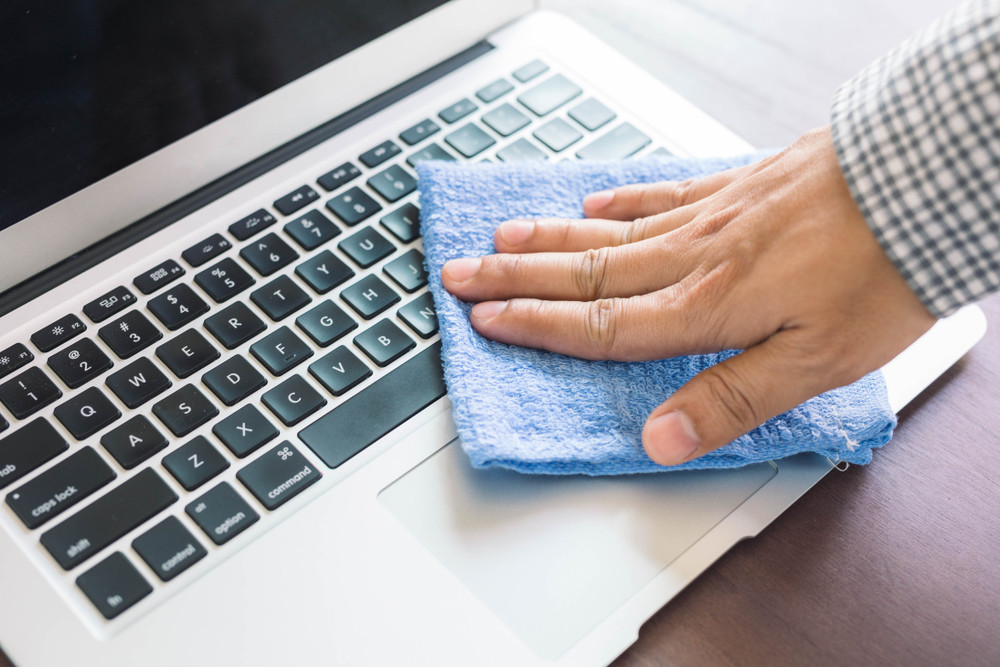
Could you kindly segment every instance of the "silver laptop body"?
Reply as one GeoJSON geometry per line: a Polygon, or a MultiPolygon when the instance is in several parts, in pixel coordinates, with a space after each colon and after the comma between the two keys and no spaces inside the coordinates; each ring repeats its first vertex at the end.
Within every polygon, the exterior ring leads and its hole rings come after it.
{"type": "MultiPolygon", "coordinates": [[[[0,283],[5,313],[0,319],[0,398],[0,495],[0,646],[16,665],[342,664],[597,665],[609,663],[635,640],[641,624],[738,541],[756,535],[834,466],[812,454],[744,469],[618,478],[546,478],[471,469],[456,440],[447,400],[415,370],[434,365],[437,340],[423,282],[408,276],[422,245],[407,232],[412,164],[417,155],[477,160],[645,155],[660,151],[689,156],[739,154],[751,147],[564,17],[532,11],[531,2],[448,1],[0,231],[0,283]],[[229,339],[209,319],[240,303],[263,327],[245,340],[229,339]],[[108,479],[54,486],[78,473],[63,462],[79,455],[108,479]],[[184,371],[182,334],[211,348],[194,371],[184,371]],[[170,298],[194,296],[208,308],[195,316],[169,311],[170,298]],[[90,433],[76,416],[97,409],[120,413],[90,433]],[[168,384],[147,396],[133,381],[144,368],[168,384]],[[19,379],[53,394],[35,406],[14,386],[19,379]],[[354,326],[327,340],[322,333],[338,311],[354,326]],[[242,450],[238,439],[269,425],[275,434],[242,450]],[[361,368],[346,389],[328,371],[337,366],[361,368]],[[350,275],[332,286],[317,267],[346,266],[350,275]],[[111,364],[99,373],[77,367],[90,354],[111,364]],[[253,371],[265,384],[250,388],[230,377],[253,371]],[[282,304],[294,291],[307,299],[286,314],[282,304]],[[89,247],[90,267],[64,261],[89,247]],[[378,392],[412,377],[411,392],[378,392]],[[40,454],[26,444],[29,430],[45,442],[40,454]],[[380,337],[394,340],[389,358],[379,356],[380,337]],[[245,274],[253,283],[230,288],[226,280],[245,274]],[[357,430],[378,435],[345,447],[357,430]],[[128,337],[148,321],[135,350],[128,337]],[[371,306],[368,289],[391,296],[371,306]],[[242,419],[250,405],[265,424],[242,419]],[[153,431],[123,429],[134,418],[153,431]],[[304,396],[319,404],[302,417],[304,396]],[[211,375],[238,356],[245,363],[211,375]],[[247,390],[228,404],[233,387],[247,390]]],[[[970,348],[986,330],[981,311],[969,307],[937,326],[885,368],[892,406],[897,411],[970,348]]]]}

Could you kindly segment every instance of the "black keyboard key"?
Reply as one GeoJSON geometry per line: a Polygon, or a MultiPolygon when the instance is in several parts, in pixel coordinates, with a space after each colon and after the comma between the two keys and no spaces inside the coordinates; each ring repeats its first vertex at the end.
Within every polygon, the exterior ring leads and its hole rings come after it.
{"type": "Polygon", "coordinates": [[[294,375],[286,380],[276,387],[263,394],[262,401],[267,408],[287,426],[293,426],[318,410],[327,403],[326,399],[305,380],[300,376],[294,375]]]}
{"type": "Polygon", "coordinates": [[[502,136],[508,136],[528,125],[531,121],[527,116],[519,111],[509,103],[505,103],[482,116],[482,121],[492,129],[502,136]]]}
{"type": "Polygon", "coordinates": [[[361,174],[360,170],[356,166],[349,162],[343,164],[331,171],[319,177],[317,181],[322,187],[328,191],[332,191],[349,182],[361,174]]]}
{"type": "Polygon", "coordinates": [[[240,250],[240,255],[259,273],[264,276],[269,276],[297,259],[298,255],[290,246],[273,233],[269,233],[240,250]]]}
{"type": "Polygon", "coordinates": [[[278,431],[261,413],[254,405],[246,405],[221,421],[213,427],[213,433],[236,456],[242,458],[250,454],[264,444],[277,437],[278,431]]]}
{"type": "Polygon", "coordinates": [[[217,415],[219,411],[217,407],[208,400],[198,388],[192,385],[186,385],[156,403],[152,409],[157,418],[176,436],[180,437],[188,434],[217,415]]]}
{"type": "Polygon", "coordinates": [[[514,78],[523,83],[524,83],[538,76],[550,68],[543,61],[536,59],[521,67],[513,72],[514,78]]]}
{"type": "Polygon", "coordinates": [[[34,360],[34,356],[23,343],[16,343],[0,352],[0,379],[6,376],[34,360]]]}
{"type": "Polygon", "coordinates": [[[99,329],[99,336],[114,352],[120,359],[127,359],[162,338],[162,333],[153,323],[138,310],[133,310],[116,320],[99,329]]]}
{"type": "Polygon", "coordinates": [[[229,541],[259,520],[259,515],[228,483],[224,482],[209,491],[193,502],[186,506],[185,511],[191,517],[216,545],[221,545],[229,541]]]}
{"type": "Polygon", "coordinates": [[[424,139],[438,132],[440,128],[435,122],[430,119],[426,119],[400,133],[400,138],[408,145],[412,146],[418,143],[424,139]]]}
{"type": "Polygon", "coordinates": [[[197,244],[188,248],[182,253],[182,257],[187,263],[193,267],[198,267],[213,259],[228,250],[232,247],[232,243],[220,234],[216,233],[197,244]]]}
{"type": "Polygon", "coordinates": [[[355,344],[380,367],[386,366],[393,362],[415,346],[414,341],[410,338],[397,326],[389,320],[382,320],[354,338],[355,344]]]}
{"type": "Polygon", "coordinates": [[[573,107],[568,111],[568,115],[586,129],[592,131],[596,130],[608,123],[616,117],[616,113],[595,98],[590,98],[573,107]]]}
{"type": "Polygon", "coordinates": [[[98,323],[105,320],[137,302],[136,298],[129,289],[124,286],[120,286],[83,306],[83,313],[94,322],[98,323]]]}
{"type": "Polygon", "coordinates": [[[345,347],[340,346],[309,366],[309,372],[329,391],[336,396],[344,394],[372,374],[372,370],[365,365],[358,357],[345,347]]]}
{"type": "Polygon", "coordinates": [[[313,340],[320,346],[325,347],[331,344],[350,331],[357,327],[357,323],[340,308],[330,301],[325,301],[296,319],[296,324],[313,340]]]}
{"type": "Polygon", "coordinates": [[[0,490],[66,450],[69,446],[67,442],[49,422],[43,419],[36,419],[0,440],[0,490]]]}
{"type": "Polygon", "coordinates": [[[178,498],[157,473],[148,467],[59,524],[42,534],[40,542],[66,571],[71,569],[175,502],[178,498]]]}
{"type": "Polygon", "coordinates": [[[273,510],[294,497],[320,479],[323,475],[293,446],[286,441],[279,444],[245,467],[237,474],[237,478],[257,499],[267,510],[273,510]]]}
{"type": "Polygon", "coordinates": [[[308,205],[319,198],[319,194],[308,185],[303,185],[287,195],[280,198],[273,203],[275,209],[279,211],[282,215],[290,215],[295,212],[308,205]]]}
{"type": "Polygon", "coordinates": [[[217,303],[222,303],[251,286],[255,282],[248,272],[241,267],[231,258],[225,258],[210,268],[196,275],[195,282],[217,303]]]}
{"type": "Polygon", "coordinates": [[[581,139],[583,135],[578,130],[561,118],[555,118],[533,132],[533,136],[555,152],[559,152],[563,150],[581,139]]]}
{"type": "Polygon", "coordinates": [[[172,452],[163,458],[162,464],[185,490],[194,490],[229,467],[229,462],[208,440],[205,436],[198,436],[190,442],[172,452]]]}
{"type": "Polygon", "coordinates": [[[393,165],[369,179],[366,183],[390,203],[395,202],[415,190],[417,186],[416,179],[403,168],[397,165],[393,165]]]}
{"type": "Polygon", "coordinates": [[[4,416],[0,416],[0,432],[4,431],[5,430],[9,427],[9,423],[2,417],[4,416]]]}
{"type": "Polygon", "coordinates": [[[454,161],[457,159],[435,143],[431,143],[407,157],[407,162],[411,167],[415,167],[420,161],[427,160],[433,160],[454,161]]]}
{"type": "Polygon", "coordinates": [[[444,109],[438,114],[441,119],[448,123],[453,123],[470,114],[478,108],[474,102],[466,98],[464,98],[444,109]]]}
{"type": "Polygon", "coordinates": [[[112,360],[91,340],[87,338],[78,341],[50,357],[47,364],[63,381],[69,388],[77,388],[108,370],[112,367],[112,360]]]}
{"type": "Polygon", "coordinates": [[[90,447],[84,447],[8,495],[6,499],[7,504],[29,529],[36,528],[75,505],[115,479],[116,475],[107,463],[90,447]]]}
{"type": "Polygon", "coordinates": [[[314,352],[287,327],[281,327],[250,347],[252,354],[275,376],[281,375],[311,356],[314,352]]]}
{"type": "Polygon", "coordinates": [[[118,462],[124,469],[131,469],[148,459],[155,454],[167,447],[168,442],[166,438],[145,416],[139,415],[110,431],[101,437],[101,444],[118,462]]]}
{"type": "Polygon", "coordinates": [[[518,101],[538,116],[546,115],[582,93],[581,88],[561,74],[557,74],[519,96],[518,101]]]}
{"type": "Polygon", "coordinates": [[[107,377],[105,383],[126,406],[133,409],[138,407],[170,387],[171,383],[164,373],[157,368],[148,358],[141,358],[107,377]]]}
{"type": "Polygon", "coordinates": [[[414,332],[424,339],[431,338],[438,330],[438,324],[435,306],[431,295],[428,291],[400,309],[398,315],[414,332]]]}
{"type": "Polygon", "coordinates": [[[340,242],[337,246],[362,268],[366,268],[374,264],[390,254],[395,250],[395,246],[384,237],[371,227],[366,227],[340,242]]]}
{"type": "Polygon", "coordinates": [[[166,260],[155,267],[135,277],[133,283],[142,293],[147,295],[152,293],[185,274],[185,270],[174,260],[166,260]]]}
{"type": "Polygon", "coordinates": [[[86,330],[84,323],[75,314],[68,314],[55,322],[31,335],[30,340],[40,351],[45,352],[52,350],[86,330]]]}
{"type": "Polygon", "coordinates": [[[274,224],[277,220],[273,215],[264,209],[261,209],[232,224],[227,230],[238,240],[243,241],[258,233],[264,229],[274,224]]]}
{"type": "Polygon", "coordinates": [[[170,581],[207,555],[207,551],[182,524],[176,517],[170,516],[132,541],[133,548],[143,559],[162,581],[170,581]]]}
{"type": "Polygon", "coordinates": [[[424,257],[418,250],[412,249],[387,264],[382,269],[388,276],[407,292],[413,292],[427,284],[427,275],[424,266],[424,257]]]}
{"type": "Polygon", "coordinates": [[[303,290],[290,278],[286,276],[281,276],[268,284],[251,293],[251,300],[267,314],[272,320],[277,321],[298,310],[310,302],[310,296],[303,290]]]}
{"type": "Polygon", "coordinates": [[[326,202],[326,207],[347,225],[352,226],[369,217],[380,210],[381,206],[373,199],[359,188],[353,187],[326,202]]]}
{"type": "Polygon", "coordinates": [[[400,152],[401,149],[392,141],[388,140],[367,151],[359,156],[359,160],[366,166],[370,168],[376,167],[400,152]]]}
{"type": "Polygon", "coordinates": [[[296,267],[295,273],[301,278],[315,291],[320,294],[324,294],[354,276],[354,271],[345,263],[328,250],[323,250],[315,256],[296,267]]]}
{"type": "Polygon", "coordinates": [[[501,78],[486,86],[476,92],[476,96],[485,103],[489,103],[511,91],[515,86],[505,79],[501,78]]]}
{"type": "Polygon", "coordinates": [[[227,307],[218,313],[209,317],[205,321],[205,328],[228,349],[234,349],[264,331],[266,327],[265,323],[245,304],[240,301],[227,307]]]}
{"type": "Polygon", "coordinates": [[[189,329],[156,349],[156,356],[179,378],[185,378],[200,370],[219,358],[220,354],[205,338],[200,332],[194,329],[189,329]]]}
{"type": "Polygon", "coordinates": [[[385,435],[428,405],[445,395],[446,390],[441,372],[440,343],[436,343],[413,357],[322,417],[299,433],[300,438],[329,468],[336,468],[385,435]]]}
{"type": "Polygon", "coordinates": [[[169,330],[174,331],[187,324],[208,311],[209,307],[207,303],[195,293],[193,289],[185,284],[179,284],[168,291],[150,300],[146,306],[169,330]]]}
{"type": "Polygon", "coordinates": [[[497,158],[504,162],[529,161],[543,161],[548,159],[548,156],[540,149],[524,138],[521,138],[497,152],[497,158]]]}
{"type": "Polygon", "coordinates": [[[496,143],[494,139],[476,125],[470,123],[449,134],[445,137],[445,141],[464,156],[470,158],[482,152],[496,143]]]}
{"type": "Polygon", "coordinates": [[[405,204],[405,205],[381,218],[380,223],[402,242],[407,243],[411,242],[417,239],[420,233],[419,216],[419,209],[413,204],[405,204]]]}
{"type": "Polygon", "coordinates": [[[651,142],[650,138],[629,123],[623,123],[590,144],[577,151],[576,156],[581,159],[592,160],[613,160],[628,157],[636,153],[651,142]]]}
{"type": "Polygon", "coordinates": [[[341,233],[339,228],[318,210],[312,210],[285,225],[284,230],[295,240],[297,244],[305,250],[311,250],[331,240],[341,233]]]}
{"type": "Polygon", "coordinates": [[[375,275],[368,275],[346,289],[341,293],[341,297],[359,314],[366,319],[370,319],[382,312],[400,300],[399,296],[375,275]]]}
{"type": "Polygon", "coordinates": [[[62,396],[62,393],[49,377],[39,368],[34,367],[29,369],[0,385],[0,400],[11,412],[18,419],[25,419],[62,396]]]}
{"type": "Polygon", "coordinates": [[[98,387],[91,387],[69,399],[54,410],[54,415],[76,439],[81,441],[96,433],[122,416],[121,412],[98,387]]]}
{"type": "Polygon", "coordinates": [[[106,619],[111,620],[133,606],[152,592],[152,588],[135,567],[121,552],[114,552],[98,564],[77,578],[76,583],[106,619]]]}
{"type": "Polygon", "coordinates": [[[202,377],[203,383],[227,406],[233,405],[250,395],[265,385],[267,381],[248,361],[241,356],[236,356],[225,361],[202,377]]]}

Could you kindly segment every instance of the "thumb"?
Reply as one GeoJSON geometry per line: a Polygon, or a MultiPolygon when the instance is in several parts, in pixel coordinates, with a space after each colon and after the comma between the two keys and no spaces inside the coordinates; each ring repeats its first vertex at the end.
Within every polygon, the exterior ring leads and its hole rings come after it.
{"type": "Polygon", "coordinates": [[[698,374],[652,412],[645,425],[642,435],[643,445],[650,458],[661,465],[678,465],[717,449],[775,416],[838,384],[823,381],[830,368],[818,368],[815,360],[806,364],[796,361],[796,348],[789,333],[781,332],[733,357],[698,374]]]}

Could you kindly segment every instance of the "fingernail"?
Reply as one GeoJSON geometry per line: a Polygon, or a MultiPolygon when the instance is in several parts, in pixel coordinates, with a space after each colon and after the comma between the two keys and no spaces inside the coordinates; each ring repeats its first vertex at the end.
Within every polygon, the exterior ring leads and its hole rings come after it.
{"type": "Polygon", "coordinates": [[[513,220],[501,224],[498,229],[498,234],[505,243],[512,246],[523,244],[531,237],[535,229],[535,225],[534,221],[528,220],[513,220]]]}
{"type": "Polygon", "coordinates": [[[482,262],[482,258],[460,258],[446,262],[442,270],[446,277],[455,282],[463,282],[469,279],[480,269],[482,262]]]}
{"type": "Polygon", "coordinates": [[[684,462],[695,454],[700,446],[700,440],[689,417],[681,411],[672,411],[649,421],[643,429],[643,441],[647,453],[653,460],[662,465],[676,465],[684,462]]]}
{"type": "Polygon", "coordinates": [[[586,209],[597,210],[604,208],[610,204],[616,194],[611,189],[590,194],[586,196],[583,201],[583,204],[586,209]]]}
{"type": "Polygon", "coordinates": [[[471,318],[480,322],[488,321],[496,316],[505,309],[507,305],[507,301],[489,301],[479,303],[473,306],[470,313],[471,318]]]}

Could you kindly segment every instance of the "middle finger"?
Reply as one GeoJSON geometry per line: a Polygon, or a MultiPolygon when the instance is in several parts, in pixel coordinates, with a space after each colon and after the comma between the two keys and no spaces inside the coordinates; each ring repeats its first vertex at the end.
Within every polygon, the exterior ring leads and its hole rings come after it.
{"type": "Polygon", "coordinates": [[[446,263],[442,270],[442,282],[447,290],[462,300],[471,302],[522,297],[556,300],[588,301],[601,298],[625,297],[649,293],[676,283],[688,273],[689,253],[681,253],[669,237],[664,236],[622,246],[605,247],[578,252],[563,253],[499,254],[453,260],[446,263]]]}

